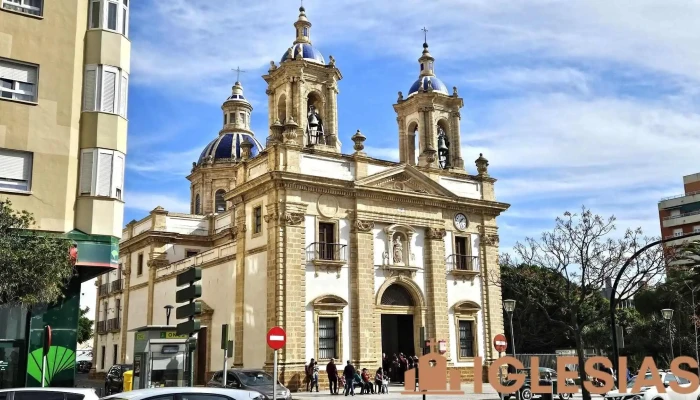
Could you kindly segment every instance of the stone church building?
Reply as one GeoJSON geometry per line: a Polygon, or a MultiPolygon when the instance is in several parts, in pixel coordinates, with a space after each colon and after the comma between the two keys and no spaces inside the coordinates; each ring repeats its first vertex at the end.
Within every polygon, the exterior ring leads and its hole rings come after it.
{"type": "MultiPolygon", "coordinates": [[[[417,78],[405,95],[400,92],[395,105],[400,162],[373,159],[363,151],[366,138],[359,130],[344,147],[338,138],[337,99],[342,75],[332,55],[326,59],[310,41],[311,24],[301,7],[292,47],[283,51],[280,63],[271,62],[264,79],[267,83],[269,132],[262,135],[251,130],[252,108],[239,81],[222,105],[222,128],[193,164],[190,176],[191,204],[190,214],[173,213],[157,206],[145,219],[128,223],[120,243],[119,270],[98,278],[97,327],[94,349],[96,370],[103,373],[114,363],[132,363],[134,334],[128,331],[145,325],[166,325],[165,305],[175,306],[176,274],[194,265],[202,267],[203,314],[196,359],[197,382],[203,383],[222,366],[221,325],[227,323],[233,327],[234,352],[228,365],[249,368],[272,368],[273,355],[264,338],[273,325],[285,328],[288,343],[279,353],[281,381],[293,389],[303,384],[304,364],[314,357],[323,368],[330,357],[374,370],[381,365],[382,354],[422,355],[421,337],[443,341],[449,368],[459,368],[464,381],[473,377],[473,357],[495,358],[491,339],[503,330],[501,291],[493,282],[498,273],[498,235],[496,217],[510,206],[496,201],[486,158],[461,150],[460,113],[464,101],[435,75],[435,60],[424,43],[417,78]]],[[[169,324],[178,324],[173,313],[169,324]]]]}

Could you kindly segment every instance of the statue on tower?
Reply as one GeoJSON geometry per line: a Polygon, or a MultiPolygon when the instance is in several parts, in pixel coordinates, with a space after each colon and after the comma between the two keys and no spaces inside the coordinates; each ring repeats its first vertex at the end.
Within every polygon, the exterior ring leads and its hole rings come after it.
{"type": "Polygon", "coordinates": [[[325,144],[325,134],[322,119],[320,115],[312,103],[308,108],[307,118],[308,120],[307,131],[308,139],[310,144],[325,144]]]}

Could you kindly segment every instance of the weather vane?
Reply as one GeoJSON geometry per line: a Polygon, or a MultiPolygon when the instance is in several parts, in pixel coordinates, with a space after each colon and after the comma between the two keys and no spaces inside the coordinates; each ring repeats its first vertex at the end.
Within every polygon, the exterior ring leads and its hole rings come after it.
{"type": "Polygon", "coordinates": [[[421,29],[424,33],[424,42],[427,43],[427,35],[428,29],[425,27],[424,27],[421,29]]]}
{"type": "Polygon", "coordinates": [[[245,73],[246,71],[241,70],[240,67],[235,68],[237,69],[232,69],[232,70],[237,72],[237,77],[236,82],[239,82],[240,80],[240,74],[241,72],[245,73]]]}

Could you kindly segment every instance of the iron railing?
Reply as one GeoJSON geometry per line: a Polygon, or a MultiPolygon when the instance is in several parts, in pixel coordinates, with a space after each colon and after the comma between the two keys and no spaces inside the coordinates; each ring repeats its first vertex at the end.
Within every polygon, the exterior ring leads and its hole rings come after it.
{"type": "Polygon", "coordinates": [[[116,318],[108,319],[106,322],[106,330],[110,332],[117,331],[121,330],[120,329],[120,318],[116,318]]]}
{"type": "Polygon", "coordinates": [[[670,200],[680,198],[688,196],[692,196],[698,194],[700,194],[700,191],[694,191],[686,193],[680,194],[679,194],[663,198],[659,201],[663,201],[670,200]]]}
{"type": "Polygon", "coordinates": [[[107,321],[103,321],[105,320],[101,321],[98,321],[96,325],[96,330],[98,334],[105,334],[107,331],[107,321]]]}
{"type": "Polygon", "coordinates": [[[124,281],[123,279],[119,279],[111,283],[110,292],[110,293],[115,292],[122,291],[123,289],[123,285],[124,281]]]}
{"type": "Polygon", "coordinates": [[[449,271],[478,271],[478,257],[476,256],[465,255],[457,254],[453,254],[447,257],[446,262],[449,271]]]}
{"type": "Polygon", "coordinates": [[[109,291],[109,283],[105,283],[99,286],[99,296],[104,296],[108,295],[109,291]]]}
{"type": "Polygon", "coordinates": [[[307,261],[321,260],[322,261],[339,261],[343,262],[347,261],[346,250],[347,245],[343,244],[333,243],[315,242],[307,247],[307,261]]]}

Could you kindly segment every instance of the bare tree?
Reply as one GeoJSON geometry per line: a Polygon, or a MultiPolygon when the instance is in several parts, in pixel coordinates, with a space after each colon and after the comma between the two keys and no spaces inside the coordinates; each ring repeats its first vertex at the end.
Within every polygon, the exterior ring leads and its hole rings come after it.
{"type": "MultiPolygon", "coordinates": [[[[603,290],[608,282],[614,280],[629,257],[642,247],[655,239],[643,236],[641,228],[626,230],[621,237],[614,235],[616,218],[612,216],[606,219],[594,214],[584,206],[579,214],[565,212],[562,217],[557,217],[554,229],[550,232],[544,232],[538,240],[530,238],[516,244],[511,255],[503,255],[500,260],[504,264],[534,266],[545,269],[565,279],[548,279],[528,285],[518,285],[519,295],[536,305],[550,323],[564,329],[575,340],[582,383],[587,377],[584,370],[584,349],[581,331],[602,317],[601,313],[606,312],[603,290]],[[556,313],[552,313],[552,304],[558,305],[556,313]]],[[[647,284],[654,282],[666,270],[661,246],[655,246],[635,259],[623,274],[616,297],[621,301],[633,298],[636,293],[647,284]]],[[[590,393],[583,388],[583,400],[590,400],[590,393]]],[[[524,275],[522,279],[531,279],[524,275]]]]}

